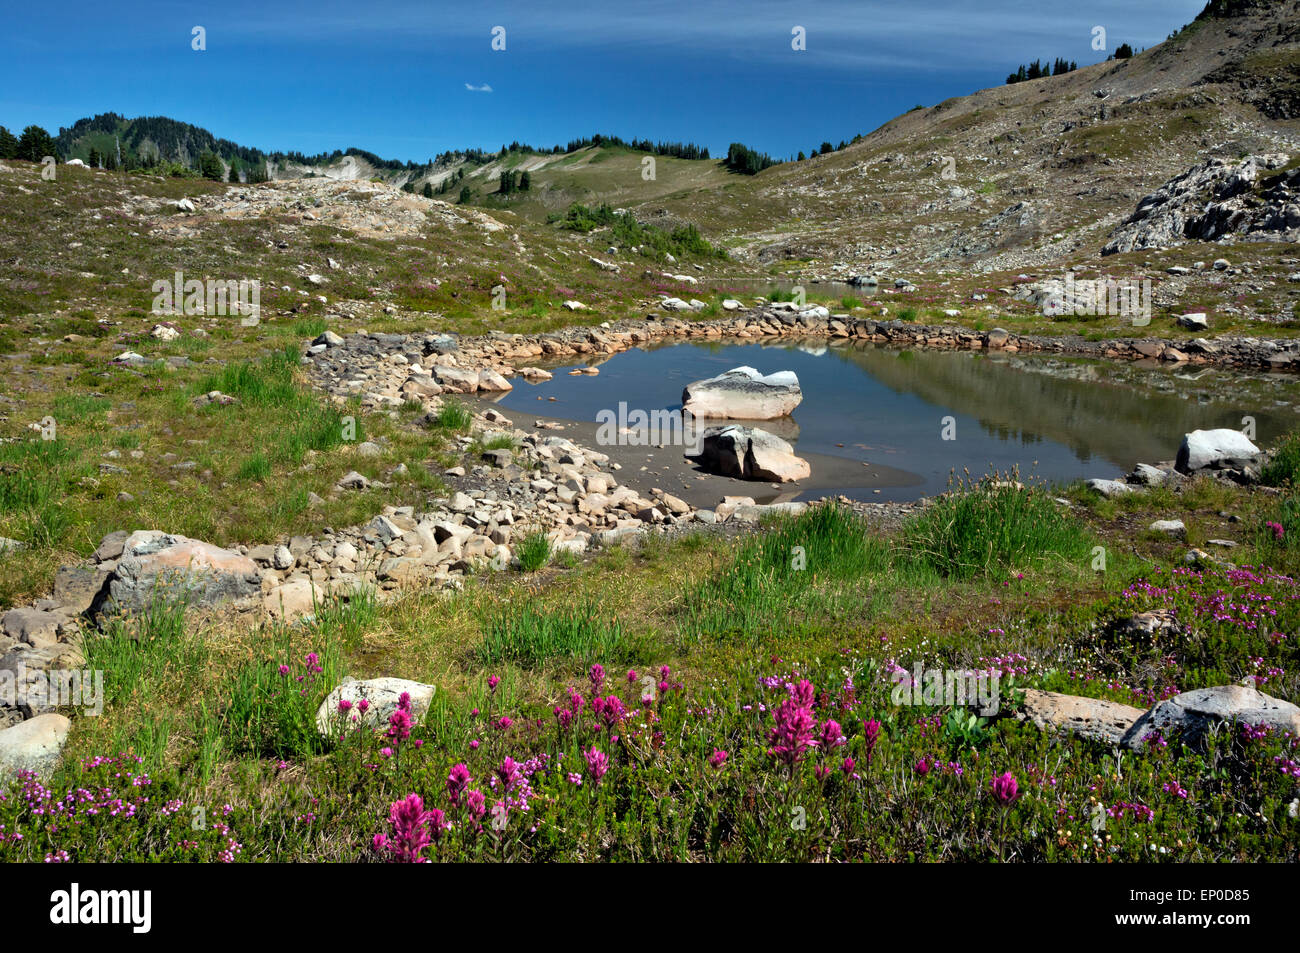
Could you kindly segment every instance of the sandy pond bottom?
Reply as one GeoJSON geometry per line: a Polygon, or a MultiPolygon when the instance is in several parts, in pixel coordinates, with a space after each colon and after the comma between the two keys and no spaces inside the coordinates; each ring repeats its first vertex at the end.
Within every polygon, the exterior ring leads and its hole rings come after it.
{"type": "Polygon", "coordinates": [[[1296,425],[1300,383],[1292,374],[1246,374],[1218,369],[1111,363],[1092,360],[997,353],[897,350],[860,342],[764,342],[669,343],[660,347],[630,350],[592,362],[600,375],[569,375],[580,363],[552,367],[554,379],[535,385],[514,378],[515,389],[494,402],[522,427],[541,419],[562,424],[566,436],[607,453],[622,465],[620,480],[643,490],[656,486],[704,507],[716,504],[723,494],[744,494],[763,502],[840,494],[863,500],[910,500],[944,491],[953,470],[976,475],[1019,468],[1021,477],[1060,483],[1094,476],[1113,477],[1138,463],[1173,459],[1183,434],[1196,428],[1241,427],[1243,417],[1253,417],[1259,443],[1267,444],[1296,425]],[[813,468],[810,479],[780,486],[705,475],[684,459],[683,445],[639,446],[598,441],[601,413],[671,411],[678,420],[684,386],[744,364],[766,373],[790,369],[798,375],[805,398],[790,419],[757,424],[789,440],[813,468]]]}

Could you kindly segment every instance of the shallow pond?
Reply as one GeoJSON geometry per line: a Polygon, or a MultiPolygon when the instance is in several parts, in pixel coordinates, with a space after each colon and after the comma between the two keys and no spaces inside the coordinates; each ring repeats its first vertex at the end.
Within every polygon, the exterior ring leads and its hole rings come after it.
{"type": "MultiPolygon", "coordinates": [[[[570,376],[566,371],[582,364],[554,367],[554,379],[533,386],[520,380],[497,404],[518,412],[589,424],[625,403],[627,409],[679,411],[685,385],[745,364],[765,373],[790,369],[798,375],[805,398],[789,420],[760,425],[788,439],[813,466],[812,478],[785,489],[780,498],[841,493],[861,499],[910,499],[943,491],[953,470],[980,474],[1018,468],[1021,476],[1062,483],[1083,477],[1115,477],[1138,463],[1174,459],[1183,433],[1197,428],[1242,427],[1242,417],[1254,417],[1258,443],[1267,444],[1296,425],[1300,382],[1292,375],[1240,373],[1208,368],[1146,366],[1072,358],[945,351],[907,351],[854,342],[829,347],[826,341],[692,342],[625,351],[599,361],[599,376],[570,376]]],[[[680,447],[669,448],[683,472],[680,447]]]]}

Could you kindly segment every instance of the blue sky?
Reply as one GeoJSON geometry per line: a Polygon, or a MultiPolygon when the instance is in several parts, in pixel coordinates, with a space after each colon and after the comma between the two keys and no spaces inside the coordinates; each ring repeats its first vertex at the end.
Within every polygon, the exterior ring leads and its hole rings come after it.
{"type": "Polygon", "coordinates": [[[470,146],[493,149],[513,139],[544,147],[594,133],[697,142],[719,155],[735,140],[780,157],[868,132],[902,111],[1001,83],[1020,62],[1062,56],[1084,65],[1106,58],[1091,48],[1093,26],[1105,26],[1111,49],[1125,40],[1137,48],[1156,44],[1198,14],[1205,0],[784,0],[631,0],[440,3],[436,0],[194,3],[129,0],[123,4],[66,0],[60,3],[7,3],[0,45],[0,123],[16,131],[33,122],[52,131],[99,112],[171,116],[251,147],[312,153],[357,145],[388,158],[423,161],[444,150],[470,146]],[[806,30],[806,51],[791,50],[793,27],[806,30]],[[191,49],[194,26],[206,29],[206,51],[191,49]],[[505,27],[505,51],[491,50],[494,26],[505,27]]]}

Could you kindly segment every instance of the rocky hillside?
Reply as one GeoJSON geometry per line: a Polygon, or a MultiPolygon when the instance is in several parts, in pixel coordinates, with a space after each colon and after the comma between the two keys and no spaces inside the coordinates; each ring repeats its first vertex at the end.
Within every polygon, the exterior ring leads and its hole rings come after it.
{"type": "Polygon", "coordinates": [[[703,227],[734,236],[736,253],[767,263],[795,260],[816,269],[838,265],[846,272],[876,264],[975,265],[978,270],[1031,267],[1071,256],[1096,254],[1143,197],[1209,157],[1235,159],[1250,153],[1300,154],[1300,124],[1294,102],[1300,82],[1300,4],[1293,0],[1215,3],[1168,41],[1127,60],[1110,61],[1058,76],[987,89],[900,116],[844,150],[810,160],[773,167],[726,190],[697,190],[649,205],[698,218],[703,227]]]}

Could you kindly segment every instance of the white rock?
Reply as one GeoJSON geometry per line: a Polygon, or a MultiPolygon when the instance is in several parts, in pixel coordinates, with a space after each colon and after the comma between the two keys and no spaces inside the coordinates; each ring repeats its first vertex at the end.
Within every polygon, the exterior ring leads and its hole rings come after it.
{"type": "Polygon", "coordinates": [[[1175,467],[1181,473],[1189,474],[1205,469],[1239,468],[1258,465],[1261,451],[1240,431],[1223,428],[1211,430],[1197,430],[1185,435],[1179,449],[1175,467]]]}
{"type": "Polygon", "coordinates": [[[46,779],[58,765],[71,723],[67,717],[56,713],[42,714],[0,731],[0,777],[11,775],[23,770],[33,771],[46,779]]]}
{"type": "Polygon", "coordinates": [[[361,681],[346,679],[327,696],[318,709],[316,722],[318,730],[324,737],[337,737],[343,725],[339,715],[339,701],[346,700],[353,704],[348,714],[348,725],[355,724],[372,727],[379,727],[387,724],[390,715],[397,710],[401,694],[410,694],[412,719],[417,723],[423,718],[436,690],[435,686],[393,677],[382,677],[361,681]],[[370,705],[363,717],[356,704],[365,698],[370,705]],[[358,717],[355,723],[350,720],[354,714],[358,717]]]}
{"type": "Polygon", "coordinates": [[[789,415],[803,399],[797,375],[791,371],[781,371],[765,376],[752,367],[741,366],[716,377],[691,383],[683,391],[683,411],[696,417],[722,419],[769,420],[789,415]]]}

